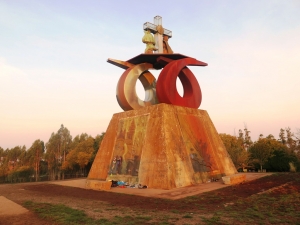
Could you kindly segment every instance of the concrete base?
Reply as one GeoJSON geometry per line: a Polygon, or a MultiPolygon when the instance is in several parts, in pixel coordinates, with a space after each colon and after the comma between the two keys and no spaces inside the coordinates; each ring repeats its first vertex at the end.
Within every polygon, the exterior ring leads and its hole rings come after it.
{"type": "Polygon", "coordinates": [[[225,184],[229,185],[238,184],[244,182],[246,179],[246,175],[244,174],[235,174],[233,175],[222,177],[222,179],[224,183],[225,184]]]}
{"type": "Polygon", "coordinates": [[[86,180],[86,187],[87,189],[102,190],[110,190],[112,182],[108,181],[92,180],[88,179],[90,180],[86,180]]]}
{"type": "Polygon", "coordinates": [[[22,214],[28,212],[28,210],[20,205],[8,199],[3,196],[0,196],[0,216],[18,216],[16,215],[22,214]]]}
{"type": "MultiPolygon", "coordinates": [[[[218,180],[220,181],[206,183],[168,190],[156,189],[146,188],[148,189],[128,188],[119,188],[117,187],[106,191],[108,192],[126,194],[140,196],[158,198],[171,199],[173,200],[185,198],[185,197],[197,195],[215,190],[226,187],[222,180],[218,180]]],[[[64,186],[81,188],[86,189],[86,179],[79,179],[50,181],[46,183],[57,185],[61,185],[64,186]]],[[[245,173],[246,177],[246,182],[262,178],[263,177],[272,175],[272,173],[245,173]]],[[[2,202],[0,197],[0,209],[2,202]]]]}
{"type": "Polygon", "coordinates": [[[212,178],[220,178],[223,176],[236,174],[237,172],[215,128],[206,111],[166,104],[158,104],[140,109],[114,114],[112,118],[88,176],[88,180],[112,180],[109,176],[137,177],[136,182],[151,188],[162,189],[170,189],[205,183],[212,178]]]}

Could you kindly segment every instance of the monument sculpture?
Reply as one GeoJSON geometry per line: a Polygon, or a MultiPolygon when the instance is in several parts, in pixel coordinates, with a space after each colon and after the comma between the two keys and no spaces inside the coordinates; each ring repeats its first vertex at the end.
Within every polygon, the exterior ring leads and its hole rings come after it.
{"type": "Polygon", "coordinates": [[[161,16],[155,16],[154,24],[147,22],[143,27],[145,33],[142,42],[146,44],[145,53],[125,61],[108,58],[108,62],[125,70],[118,81],[116,93],[117,101],[124,112],[114,114],[110,122],[105,135],[88,176],[86,187],[94,189],[106,189],[110,185],[109,180],[121,180],[129,183],[146,185],[150,188],[170,189],[208,182],[213,179],[236,174],[237,172],[207,112],[199,109],[202,99],[202,93],[198,82],[192,71],[186,66],[207,66],[207,64],[194,58],[173,52],[167,41],[173,36],[171,31],[163,28],[161,16]],[[135,87],[138,79],[145,89],[145,99],[141,100],[136,93],[135,87]],[[184,93],[181,97],[176,88],[176,80],[178,76],[183,86],[184,93]],[[157,80],[150,71],[155,69],[161,71],[157,80]]]}

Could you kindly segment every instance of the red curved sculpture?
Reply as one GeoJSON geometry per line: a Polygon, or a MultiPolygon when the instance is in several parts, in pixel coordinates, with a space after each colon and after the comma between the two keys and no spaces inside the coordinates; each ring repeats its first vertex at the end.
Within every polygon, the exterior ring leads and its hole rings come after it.
{"type": "Polygon", "coordinates": [[[186,66],[190,65],[197,66],[203,66],[204,63],[193,58],[185,58],[183,59],[175,60],[168,63],[163,69],[158,78],[156,88],[157,97],[160,103],[164,103],[187,107],[193,108],[197,108],[200,106],[202,99],[202,95],[200,87],[196,78],[192,72],[186,66]],[[183,97],[180,96],[177,90],[176,85],[176,80],[178,76],[183,86],[184,92],[183,97]]]}
{"type": "Polygon", "coordinates": [[[207,66],[207,63],[202,62],[192,58],[179,54],[141,54],[125,62],[120,60],[108,59],[108,62],[113,64],[126,70],[120,78],[117,87],[116,97],[121,108],[126,111],[160,103],[164,103],[191,108],[199,108],[202,98],[201,90],[197,80],[194,75],[187,66],[207,66]],[[146,97],[144,101],[138,98],[135,89],[137,78],[141,81],[145,89],[146,97]],[[180,96],[176,87],[176,80],[178,76],[183,86],[184,92],[183,97],[180,96]],[[156,83],[155,78],[147,69],[159,69],[163,68],[159,75],[156,83]]]}

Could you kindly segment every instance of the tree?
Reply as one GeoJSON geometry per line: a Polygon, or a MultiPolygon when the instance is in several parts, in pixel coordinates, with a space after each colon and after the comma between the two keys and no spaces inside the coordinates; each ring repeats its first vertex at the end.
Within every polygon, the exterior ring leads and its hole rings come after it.
{"type": "Polygon", "coordinates": [[[74,137],[79,141],[80,141],[75,148],[70,151],[66,158],[66,161],[63,166],[65,170],[69,168],[70,169],[72,169],[78,165],[82,171],[84,171],[84,167],[89,163],[90,159],[91,158],[94,151],[94,138],[84,135],[79,136],[81,137],[74,137]]]}
{"type": "Polygon", "coordinates": [[[269,134],[266,138],[268,139],[275,140],[275,137],[271,134],[269,134]]]}
{"type": "Polygon", "coordinates": [[[21,156],[26,152],[26,148],[25,145],[23,146],[17,146],[9,150],[7,148],[7,159],[10,172],[15,170],[24,163],[21,162],[21,156]]]}
{"type": "Polygon", "coordinates": [[[94,139],[94,150],[91,157],[90,158],[87,166],[86,167],[87,172],[88,174],[90,170],[95,158],[98,151],[100,147],[100,146],[105,134],[105,132],[102,132],[100,136],[98,133],[94,139]]]}
{"type": "Polygon", "coordinates": [[[299,145],[300,145],[300,129],[298,128],[297,127],[296,138],[299,145]]]}
{"type": "Polygon", "coordinates": [[[16,174],[14,174],[18,179],[20,181],[24,181],[29,180],[30,174],[31,176],[33,172],[33,168],[29,166],[23,166],[19,167],[14,173],[16,174]]]}
{"type": "Polygon", "coordinates": [[[8,173],[8,164],[7,155],[7,151],[0,147],[0,181],[4,182],[6,177],[8,173]]]}
{"type": "Polygon", "coordinates": [[[245,126],[244,130],[245,134],[244,142],[243,144],[246,151],[248,151],[249,148],[253,143],[251,139],[250,133],[252,132],[248,130],[246,126],[245,126]]]}
{"type": "Polygon", "coordinates": [[[286,141],[285,130],[281,128],[280,130],[279,137],[278,142],[279,140],[282,144],[286,144],[286,141]]]}
{"type": "Polygon", "coordinates": [[[76,161],[82,170],[84,169],[84,168],[88,163],[91,156],[91,154],[84,152],[79,152],[77,155],[77,159],[76,161]]]}
{"type": "Polygon", "coordinates": [[[296,139],[296,145],[297,143],[296,152],[295,150],[298,159],[300,163],[300,129],[297,129],[297,132],[295,137],[296,139]]]}
{"type": "Polygon", "coordinates": [[[248,130],[246,126],[245,126],[244,130],[245,134],[245,136],[242,130],[240,129],[239,128],[239,133],[238,140],[240,141],[242,148],[244,148],[247,152],[249,148],[253,143],[251,139],[250,133],[252,132],[248,130]]]}
{"type": "MultiPolygon", "coordinates": [[[[66,154],[69,152],[72,141],[72,136],[70,135],[70,131],[66,128],[65,128],[63,124],[62,124],[60,128],[57,132],[60,140],[59,150],[58,150],[60,155],[63,160],[62,164],[63,163],[66,161],[66,154]]],[[[64,179],[64,170],[62,174],[62,179],[64,179]]]]}
{"type": "Polygon", "coordinates": [[[293,163],[293,165],[297,165],[298,161],[295,155],[293,154],[288,154],[287,150],[285,149],[288,148],[280,143],[274,150],[273,154],[272,155],[265,164],[265,168],[269,170],[269,171],[284,172],[288,172],[290,171],[290,167],[289,163],[293,163]]]}
{"type": "Polygon", "coordinates": [[[232,160],[234,164],[237,169],[241,167],[243,168],[246,166],[247,166],[249,158],[248,153],[243,147],[243,140],[242,138],[238,138],[234,136],[232,136],[228,134],[219,134],[219,135],[222,140],[224,145],[232,160]]]}
{"type": "Polygon", "coordinates": [[[71,169],[71,170],[75,167],[76,163],[77,157],[76,149],[72,150],[71,150],[68,155],[67,154],[66,160],[63,164],[62,169],[64,170],[71,169]]]}
{"type": "MultiPolygon", "coordinates": [[[[0,149],[0,167],[4,164],[5,156],[5,152],[3,148],[1,146],[0,149]]],[[[1,173],[0,175],[1,177],[1,173]]]]}
{"type": "Polygon", "coordinates": [[[1,146],[0,149],[0,182],[4,182],[5,178],[7,174],[8,169],[6,161],[6,151],[4,151],[4,150],[1,146]]]}
{"type": "Polygon", "coordinates": [[[59,180],[62,174],[62,179],[64,179],[64,171],[62,170],[62,166],[66,159],[66,156],[70,150],[72,145],[72,137],[70,134],[69,130],[65,127],[64,128],[63,123],[57,133],[52,133],[50,138],[48,142],[46,144],[46,155],[45,157],[48,163],[48,169],[51,181],[52,180],[53,180],[57,177],[59,180]]]}
{"type": "Polygon", "coordinates": [[[75,149],[79,144],[80,143],[86,140],[90,137],[91,137],[91,136],[85,133],[83,133],[74,137],[70,146],[70,149],[75,149]]]}
{"type": "Polygon", "coordinates": [[[35,141],[34,142],[30,148],[29,147],[28,153],[30,156],[30,160],[31,166],[33,166],[35,173],[35,181],[37,181],[39,180],[40,168],[40,164],[44,151],[45,147],[44,146],[44,142],[39,139],[35,141]]]}
{"type": "Polygon", "coordinates": [[[60,142],[59,137],[59,136],[53,132],[50,137],[48,142],[46,144],[46,151],[45,158],[48,164],[48,171],[50,180],[55,180],[56,176],[58,176],[59,164],[59,158],[60,158],[58,150],[60,142]]]}
{"type": "Polygon", "coordinates": [[[105,133],[106,132],[102,132],[100,136],[99,134],[95,137],[94,142],[94,150],[92,156],[90,160],[91,165],[92,164],[99,149],[102,141],[104,137],[105,133]]]}
{"type": "Polygon", "coordinates": [[[264,138],[262,138],[255,142],[249,149],[250,157],[253,163],[257,163],[260,165],[260,169],[262,172],[262,168],[263,166],[269,159],[273,154],[275,149],[276,150],[280,145],[280,143],[274,139],[264,138]]]}
{"type": "Polygon", "coordinates": [[[83,171],[84,165],[85,167],[88,163],[94,151],[94,140],[92,137],[88,137],[85,141],[80,142],[76,149],[77,154],[77,158],[76,162],[80,167],[83,171]]]}
{"type": "Polygon", "coordinates": [[[238,139],[242,142],[240,143],[244,143],[245,139],[244,138],[244,134],[242,130],[240,128],[239,130],[239,134],[238,139]]]}
{"type": "Polygon", "coordinates": [[[292,130],[288,127],[287,129],[286,127],[286,145],[288,148],[290,153],[294,153],[295,150],[296,152],[297,146],[297,141],[295,140],[294,139],[295,136],[294,135],[291,131],[292,130]]]}

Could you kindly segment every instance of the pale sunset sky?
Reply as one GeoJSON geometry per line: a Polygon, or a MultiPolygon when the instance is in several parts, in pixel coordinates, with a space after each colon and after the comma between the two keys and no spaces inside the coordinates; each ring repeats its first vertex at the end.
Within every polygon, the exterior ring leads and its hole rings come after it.
{"type": "MultiPolygon", "coordinates": [[[[259,134],[267,135],[272,134],[278,139],[279,129],[289,127],[295,134],[300,127],[300,0],[262,0],[258,1],[244,0],[215,0],[131,1],[109,0],[0,0],[0,147],[5,149],[25,145],[28,149],[36,139],[48,141],[52,132],[57,132],[61,124],[68,128],[73,137],[84,132],[93,136],[105,132],[112,115],[122,111],[116,100],[115,93],[117,82],[124,70],[106,62],[109,57],[125,61],[144,52],[145,46],[142,42],[144,22],[153,22],[154,15],[162,16],[163,26],[173,32],[173,37],[168,41],[174,52],[189,56],[208,63],[208,67],[190,67],[199,82],[203,96],[200,109],[207,110],[219,133],[237,134],[246,125],[251,132],[252,140],[257,140],[259,134]]],[[[141,99],[145,95],[139,81],[136,88],[141,99]]]]}

